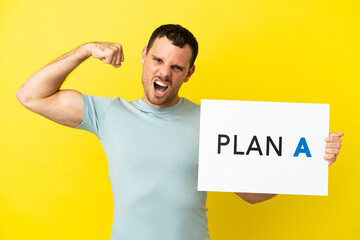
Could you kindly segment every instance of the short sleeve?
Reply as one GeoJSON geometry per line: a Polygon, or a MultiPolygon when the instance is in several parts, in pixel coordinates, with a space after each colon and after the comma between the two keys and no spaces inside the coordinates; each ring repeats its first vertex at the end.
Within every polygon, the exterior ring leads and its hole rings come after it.
{"type": "Polygon", "coordinates": [[[83,120],[81,124],[75,127],[75,129],[79,129],[86,130],[94,134],[100,139],[102,134],[101,131],[107,111],[113,99],[110,98],[94,96],[82,94],[83,110],[83,120]]]}

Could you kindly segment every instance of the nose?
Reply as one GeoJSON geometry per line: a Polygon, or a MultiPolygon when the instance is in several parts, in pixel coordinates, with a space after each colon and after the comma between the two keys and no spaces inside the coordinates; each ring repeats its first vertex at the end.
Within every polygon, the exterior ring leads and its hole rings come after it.
{"type": "Polygon", "coordinates": [[[161,77],[165,80],[166,80],[171,77],[171,70],[170,66],[165,65],[167,64],[162,64],[164,65],[160,66],[159,73],[161,77]]]}

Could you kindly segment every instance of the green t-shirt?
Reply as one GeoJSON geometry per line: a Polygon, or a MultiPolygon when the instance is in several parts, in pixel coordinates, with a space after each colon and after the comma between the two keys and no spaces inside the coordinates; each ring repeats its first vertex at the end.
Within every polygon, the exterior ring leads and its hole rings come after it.
{"type": "Polygon", "coordinates": [[[150,106],[140,99],[129,102],[117,97],[113,99],[86,95],[83,94],[83,122],[75,128],[91,131],[99,138],[108,160],[110,180],[113,194],[114,210],[111,240],[209,240],[206,202],[207,192],[197,191],[200,106],[182,97],[177,104],[171,107],[159,109],[150,106]]]}

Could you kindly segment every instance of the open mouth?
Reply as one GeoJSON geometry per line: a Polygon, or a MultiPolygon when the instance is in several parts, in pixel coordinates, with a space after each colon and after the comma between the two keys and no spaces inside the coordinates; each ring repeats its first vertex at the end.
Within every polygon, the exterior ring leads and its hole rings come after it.
{"type": "Polygon", "coordinates": [[[156,92],[162,94],[160,93],[164,93],[168,88],[168,85],[158,80],[157,79],[154,83],[154,88],[156,92]]]}

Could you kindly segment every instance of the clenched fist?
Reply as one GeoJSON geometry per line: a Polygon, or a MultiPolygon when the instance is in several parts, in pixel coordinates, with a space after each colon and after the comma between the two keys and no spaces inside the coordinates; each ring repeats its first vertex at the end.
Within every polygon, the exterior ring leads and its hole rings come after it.
{"type": "Polygon", "coordinates": [[[120,67],[122,62],[124,61],[124,56],[122,47],[120,44],[107,42],[93,42],[88,44],[91,52],[91,56],[95,58],[99,59],[104,62],[112,65],[115,67],[120,67]]]}

